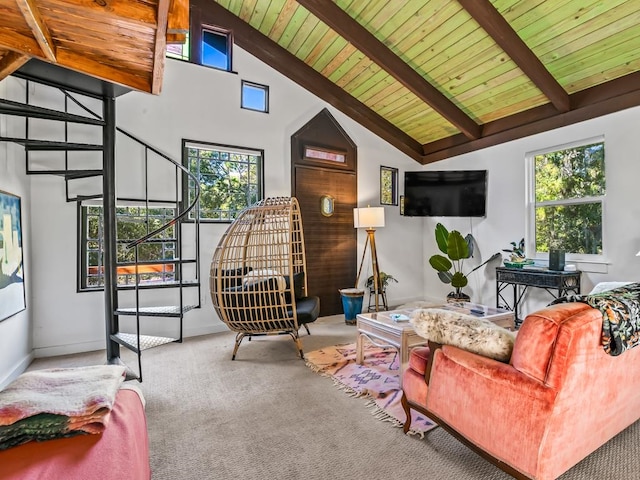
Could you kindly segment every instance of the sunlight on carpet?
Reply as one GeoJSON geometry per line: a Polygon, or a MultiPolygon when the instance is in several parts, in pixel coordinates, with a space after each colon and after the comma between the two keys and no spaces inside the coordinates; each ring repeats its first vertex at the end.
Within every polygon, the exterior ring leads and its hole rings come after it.
{"type": "MultiPolygon", "coordinates": [[[[406,418],[401,403],[402,391],[400,387],[399,378],[400,373],[398,353],[394,348],[386,348],[364,343],[364,360],[362,365],[356,364],[356,349],[354,343],[327,347],[305,354],[307,364],[313,371],[332,378],[336,386],[352,396],[364,397],[368,399],[367,405],[373,409],[373,415],[378,419],[391,422],[394,426],[402,427],[406,418]]],[[[412,410],[412,420],[410,433],[422,436],[437,425],[424,416],[412,410]]]]}

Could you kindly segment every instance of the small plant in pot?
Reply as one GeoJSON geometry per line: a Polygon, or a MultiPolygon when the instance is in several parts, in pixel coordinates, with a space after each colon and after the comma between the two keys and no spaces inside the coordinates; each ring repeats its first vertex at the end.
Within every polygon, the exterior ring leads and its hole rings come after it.
{"type": "Polygon", "coordinates": [[[511,243],[512,249],[504,249],[501,251],[510,253],[509,258],[509,262],[523,262],[526,260],[525,249],[525,241],[523,237],[517,244],[515,241],[511,243]]]}
{"type": "MultiPolygon", "coordinates": [[[[381,271],[379,274],[379,288],[381,292],[385,292],[388,285],[392,282],[399,283],[393,276],[381,271]]],[[[365,288],[374,289],[374,276],[372,275],[368,277],[368,278],[365,284],[365,288]]]]}
{"type": "Polygon", "coordinates": [[[432,267],[438,272],[438,276],[443,283],[450,284],[456,289],[447,296],[448,300],[457,301],[469,301],[470,297],[461,290],[468,284],[468,275],[472,273],[489,262],[501,256],[499,252],[494,254],[487,260],[474,268],[467,274],[463,273],[464,260],[472,257],[474,248],[474,239],[472,235],[468,233],[464,238],[459,231],[453,229],[450,233],[441,223],[438,223],[435,230],[436,242],[439,249],[444,255],[436,254],[430,257],[429,262],[432,267]]]}

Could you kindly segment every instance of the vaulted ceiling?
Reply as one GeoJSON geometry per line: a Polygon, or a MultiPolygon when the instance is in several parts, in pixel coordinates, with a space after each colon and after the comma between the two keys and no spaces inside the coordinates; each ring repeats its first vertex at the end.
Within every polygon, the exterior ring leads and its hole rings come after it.
{"type": "MultiPolygon", "coordinates": [[[[192,8],[208,8],[215,16],[217,25],[232,30],[235,43],[348,115],[414,159],[423,164],[627,108],[640,104],[640,0],[191,0],[192,8]]],[[[166,43],[183,41],[188,27],[188,0],[0,0],[0,80],[34,58],[134,89],[158,94],[161,89],[166,43]]]]}
{"type": "Polygon", "coordinates": [[[334,0],[208,0],[222,26],[232,29],[236,43],[364,125],[423,164],[640,104],[640,0],[334,0]]]}

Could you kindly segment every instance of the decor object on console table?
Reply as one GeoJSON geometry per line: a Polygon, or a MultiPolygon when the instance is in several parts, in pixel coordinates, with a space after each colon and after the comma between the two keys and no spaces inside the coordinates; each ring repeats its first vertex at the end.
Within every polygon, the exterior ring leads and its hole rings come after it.
{"type": "Polygon", "coordinates": [[[571,293],[580,294],[581,271],[567,272],[557,272],[546,270],[525,270],[502,267],[496,267],[496,307],[503,307],[514,311],[516,326],[519,326],[522,322],[519,316],[520,305],[528,288],[531,287],[544,289],[555,299],[565,296],[571,293]],[[510,285],[513,287],[513,299],[511,303],[507,301],[502,292],[510,285]]]}
{"type": "Polygon", "coordinates": [[[510,249],[504,249],[501,251],[510,253],[509,261],[513,263],[522,262],[526,260],[525,249],[525,241],[523,237],[518,243],[514,242],[511,242],[512,248],[510,249]]]}
{"type": "MultiPolygon", "coordinates": [[[[403,375],[403,404],[408,417],[413,409],[424,414],[466,445],[517,479],[554,480],[640,418],[640,397],[637,393],[640,373],[640,348],[633,348],[616,357],[607,354],[602,346],[603,318],[600,311],[583,303],[566,303],[551,306],[527,316],[516,336],[510,361],[505,363],[452,346],[433,343],[412,349],[408,368],[403,375]]],[[[407,421],[405,432],[411,427],[407,421]]]]}
{"type": "Polygon", "coordinates": [[[379,304],[378,295],[381,290],[380,273],[375,242],[375,229],[379,227],[384,227],[385,223],[384,207],[368,207],[364,208],[354,208],[354,228],[365,228],[367,233],[367,237],[363,251],[363,255],[355,282],[355,288],[358,288],[359,281],[368,246],[370,247],[371,253],[372,270],[374,279],[373,285],[375,294],[375,311],[379,311],[379,304]]]}
{"type": "Polygon", "coordinates": [[[549,270],[558,271],[563,271],[565,266],[565,253],[563,250],[553,249],[549,249],[549,270]]]}

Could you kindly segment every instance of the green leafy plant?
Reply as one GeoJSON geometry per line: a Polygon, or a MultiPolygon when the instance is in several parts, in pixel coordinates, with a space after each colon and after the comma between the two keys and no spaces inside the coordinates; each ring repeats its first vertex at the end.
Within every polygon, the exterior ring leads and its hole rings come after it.
{"type": "MultiPolygon", "coordinates": [[[[379,287],[381,291],[385,291],[389,283],[392,282],[399,283],[393,276],[381,271],[379,274],[379,280],[380,282],[379,287]]],[[[372,275],[368,277],[368,278],[365,284],[365,288],[374,288],[374,276],[372,275]]]]}
{"type": "Polygon", "coordinates": [[[472,235],[468,233],[464,238],[459,231],[453,229],[450,233],[441,223],[438,223],[435,230],[436,243],[440,251],[447,256],[436,254],[430,257],[429,262],[432,267],[438,272],[438,276],[443,283],[450,284],[455,288],[455,292],[458,297],[461,293],[461,289],[468,285],[468,275],[469,275],[494,259],[500,257],[500,252],[496,253],[483,263],[475,267],[466,274],[463,272],[464,260],[472,257],[474,248],[474,239],[472,235]]]}
{"type": "Polygon", "coordinates": [[[523,237],[519,243],[511,242],[512,248],[510,249],[504,249],[501,251],[510,253],[510,261],[514,262],[526,260],[525,249],[525,241],[523,237]]]}

